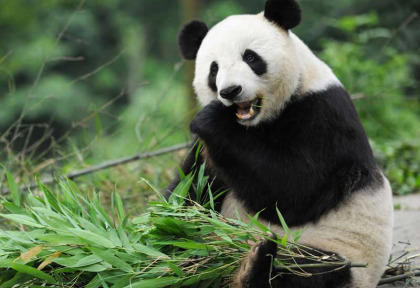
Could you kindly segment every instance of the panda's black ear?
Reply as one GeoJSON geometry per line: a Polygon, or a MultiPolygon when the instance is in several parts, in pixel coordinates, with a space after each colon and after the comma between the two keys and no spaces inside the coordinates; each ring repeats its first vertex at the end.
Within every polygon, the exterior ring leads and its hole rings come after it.
{"type": "Polygon", "coordinates": [[[192,60],[196,58],[198,51],[204,38],[208,32],[208,28],[205,23],[197,20],[193,20],[184,26],[180,32],[178,38],[178,44],[180,48],[182,54],[185,59],[192,60]]]}
{"type": "Polygon", "coordinates": [[[295,27],[300,23],[301,19],[301,10],[299,4],[294,0],[270,0],[266,2],[264,16],[270,21],[275,23],[279,26],[287,30],[291,29],[295,27]]]}

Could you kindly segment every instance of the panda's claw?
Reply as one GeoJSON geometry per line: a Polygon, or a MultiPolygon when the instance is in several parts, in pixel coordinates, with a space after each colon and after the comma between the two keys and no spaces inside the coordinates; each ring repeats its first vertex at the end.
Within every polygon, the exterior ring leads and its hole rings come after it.
{"type": "MultiPolygon", "coordinates": [[[[231,286],[235,288],[258,287],[270,287],[269,284],[270,273],[273,263],[273,259],[275,258],[277,249],[277,243],[273,241],[266,239],[261,239],[258,243],[254,244],[251,248],[247,258],[243,262],[234,279],[233,286],[231,286]]],[[[276,236],[270,232],[269,237],[276,240],[276,236]]]]}

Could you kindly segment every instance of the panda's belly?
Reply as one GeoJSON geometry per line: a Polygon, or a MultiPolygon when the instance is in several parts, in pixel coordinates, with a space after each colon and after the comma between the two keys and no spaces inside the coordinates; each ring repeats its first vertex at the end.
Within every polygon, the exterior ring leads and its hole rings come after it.
{"type": "MultiPolygon", "coordinates": [[[[315,224],[311,223],[298,227],[291,227],[292,232],[298,230],[303,230],[299,243],[305,245],[337,253],[353,262],[368,263],[368,268],[352,268],[353,282],[352,287],[358,287],[362,288],[375,287],[377,282],[384,271],[391,249],[393,218],[392,193],[389,183],[384,176],[383,187],[366,188],[361,191],[357,191],[342,205],[325,215],[315,224]]],[[[242,221],[247,222],[247,214],[253,215],[252,211],[247,211],[238,199],[231,193],[226,196],[222,206],[221,213],[227,218],[236,218],[239,213],[242,221]]],[[[277,225],[270,225],[270,229],[279,235],[283,235],[283,229],[277,225]]],[[[269,221],[258,219],[265,224],[269,226],[269,221]]]]}

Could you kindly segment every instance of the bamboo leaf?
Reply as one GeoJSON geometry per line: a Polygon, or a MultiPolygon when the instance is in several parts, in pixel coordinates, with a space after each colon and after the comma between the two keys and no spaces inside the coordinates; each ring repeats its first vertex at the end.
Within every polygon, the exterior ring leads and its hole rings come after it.
{"type": "Polygon", "coordinates": [[[176,265],[168,261],[167,262],[167,263],[170,269],[179,277],[185,277],[185,273],[176,265]]]}
{"type": "Polygon", "coordinates": [[[268,233],[269,232],[271,231],[263,224],[257,220],[257,219],[259,215],[259,213],[258,213],[253,216],[253,217],[249,215],[247,215],[250,220],[250,224],[252,224],[256,226],[264,232],[268,233]]]}
{"type": "Polygon", "coordinates": [[[79,268],[79,270],[87,272],[102,272],[108,269],[108,268],[103,265],[99,264],[93,264],[93,265],[82,267],[79,268]]]}
{"type": "Polygon", "coordinates": [[[283,237],[281,241],[281,245],[285,247],[287,246],[287,242],[288,234],[286,233],[283,237]]]}
{"type": "Polygon", "coordinates": [[[54,262],[65,267],[76,268],[84,267],[93,265],[102,262],[101,258],[95,255],[89,255],[80,259],[80,257],[76,258],[72,257],[61,258],[55,259],[52,261],[54,262]]]}
{"type": "Polygon", "coordinates": [[[23,262],[27,262],[28,261],[39,254],[43,249],[43,246],[40,245],[33,248],[32,248],[25,252],[21,254],[19,258],[22,259],[23,262]]]}
{"type": "Polygon", "coordinates": [[[203,243],[199,243],[191,241],[187,241],[183,242],[179,241],[167,241],[163,242],[157,242],[156,244],[168,245],[172,245],[178,247],[186,249],[190,249],[209,250],[214,250],[214,248],[208,245],[203,243]]]}
{"type": "Polygon", "coordinates": [[[85,288],[98,288],[101,284],[101,280],[99,278],[99,274],[97,274],[86,286],[85,288]]]}
{"type": "Polygon", "coordinates": [[[37,269],[40,270],[44,269],[45,267],[53,262],[53,260],[59,257],[60,257],[60,256],[62,252],[59,251],[54,253],[48,257],[39,265],[37,269]]]}
{"type": "Polygon", "coordinates": [[[162,278],[157,278],[151,279],[141,280],[137,282],[133,282],[129,285],[124,288],[158,288],[170,286],[175,284],[179,282],[180,281],[178,278],[174,277],[160,277],[162,278]]]}
{"type": "Polygon", "coordinates": [[[68,230],[73,233],[75,237],[76,236],[90,243],[105,247],[106,248],[115,248],[116,246],[109,240],[105,238],[104,237],[90,231],[77,229],[72,228],[68,230]]]}
{"type": "Polygon", "coordinates": [[[11,259],[7,259],[8,258],[4,259],[0,259],[0,268],[9,268],[13,262],[13,260],[11,259]]]}
{"type": "Polygon", "coordinates": [[[100,258],[106,262],[117,268],[119,268],[123,271],[128,273],[132,273],[133,271],[132,267],[128,264],[116,256],[114,256],[111,252],[91,247],[92,248],[88,248],[92,251],[92,253],[100,258]]]}
{"type": "Polygon", "coordinates": [[[124,215],[124,210],[121,198],[119,194],[117,193],[115,193],[115,201],[117,212],[119,223],[119,225],[122,225],[125,216],[124,215]]]}
{"type": "Polygon", "coordinates": [[[282,215],[277,207],[277,206],[276,204],[276,209],[278,216],[279,219],[283,228],[285,231],[292,239],[294,242],[293,236],[287,224],[282,215]]]}
{"type": "Polygon", "coordinates": [[[47,282],[52,284],[56,283],[56,280],[51,276],[41,271],[29,266],[23,264],[13,263],[11,264],[11,268],[17,271],[22,273],[27,274],[36,278],[38,278],[47,281],[47,282]]]}
{"type": "Polygon", "coordinates": [[[150,215],[148,214],[144,214],[146,215],[141,215],[143,216],[133,218],[133,220],[131,222],[136,225],[142,224],[146,224],[149,223],[150,219],[150,215]]]}
{"type": "Polygon", "coordinates": [[[146,246],[138,243],[134,244],[133,243],[133,247],[136,251],[146,255],[158,258],[167,259],[171,258],[169,257],[165,254],[159,251],[146,246]]]}
{"type": "Polygon", "coordinates": [[[19,207],[21,206],[19,191],[18,187],[13,176],[6,170],[6,174],[9,186],[9,187],[13,201],[14,204],[19,207]]]}
{"type": "Polygon", "coordinates": [[[37,223],[35,221],[32,217],[24,215],[14,214],[0,214],[0,218],[1,217],[11,220],[11,221],[25,225],[36,228],[44,228],[44,226],[37,223]]]}

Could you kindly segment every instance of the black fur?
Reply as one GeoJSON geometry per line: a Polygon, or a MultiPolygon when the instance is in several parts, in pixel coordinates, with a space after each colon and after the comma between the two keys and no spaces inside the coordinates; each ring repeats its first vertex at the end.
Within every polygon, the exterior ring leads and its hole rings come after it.
{"type": "Polygon", "coordinates": [[[191,131],[199,136],[204,141],[210,157],[220,178],[244,203],[251,213],[266,209],[259,215],[272,223],[280,224],[276,211],[276,204],[289,226],[294,226],[317,221],[324,214],[338,207],[354,191],[381,181],[380,175],[373,157],[368,141],[349,96],[343,87],[335,86],[323,92],[312,94],[288,104],[277,119],[269,123],[264,123],[256,127],[246,127],[237,123],[234,106],[226,107],[219,101],[213,101],[197,114],[191,125],[191,131]]]}
{"type": "Polygon", "coordinates": [[[191,60],[195,59],[200,46],[203,40],[208,32],[208,28],[205,23],[197,20],[193,20],[184,26],[179,34],[178,39],[178,44],[180,48],[182,54],[185,59],[191,60]]]}
{"type": "Polygon", "coordinates": [[[213,61],[211,65],[209,70],[208,81],[208,85],[212,91],[217,92],[216,77],[217,79],[218,69],[218,65],[217,63],[213,61]]]}
{"type": "Polygon", "coordinates": [[[300,24],[301,18],[301,10],[298,3],[294,0],[270,0],[266,2],[264,16],[270,21],[275,23],[279,26],[287,30],[291,29],[295,27],[300,24]]]}
{"type": "MultiPolygon", "coordinates": [[[[181,168],[184,174],[188,174],[195,171],[197,173],[201,166],[206,160],[200,152],[196,160],[196,152],[199,146],[199,142],[197,138],[196,138],[193,145],[191,146],[185,159],[181,165],[181,168]]],[[[207,162],[206,168],[203,174],[209,176],[208,184],[211,184],[211,190],[214,196],[219,192],[221,192],[227,188],[225,184],[216,174],[210,167],[209,162],[207,162]]],[[[180,182],[180,177],[178,173],[177,175],[163,193],[166,199],[169,199],[170,194],[176,187],[180,182]]],[[[195,191],[196,185],[196,181],[194,181],[190,189],[189,194],[189,200],[197,201],[196,193],[195,191]]],[[[214,200],[215,208],[219,212],[224,199],[224,195],[223,195],[214,200]]],[[[203,192],[202,199],[208,199],[208,191],[207,186],[203,192]]]]}
{"type": "Polygon", "coordinates": [[[243,57],[243,59],[250,67],[254,72],[256,75],[261,76],[267,72],[267,66],[266,62],[262,59],[262,57],[252,50],[248,49],[244,52],[243,57]]]}
{"type": "MultiPolygon", "coordinates": [[[[352,282],[351,267],[349,262],[331,252],[327,252],[319,249],[315,249],[301,247],[293,249],[297,255],[303,255],[306,257],[295,257],[293,258],[277,255],[277,244],[272,241],[263,239],[252,247],[251,251],[245,263],[243,263],[241,268],[246,267],[247,271],[237,273],[240,288],[252,288],[256,287],[263,288],[281,288],[285,287],[302,288],[348,288],[352,282]],[[339,260],[343,265],[328,267],[309,267],[298,269],[299,272],[305,272],[313,275],[308,277],[298,276],[286,269],[281,267],[274,267],[272,259],[275,257],[280,260],[287,266],[296,265],[319,264],[320,262],[313,259],[316,257],[322,257],[326,255],[335,255],[329,260],[337,265],[339,260]]],[[[322,263],[327,263],[329,259],[324,259],[322,263]]]]}

